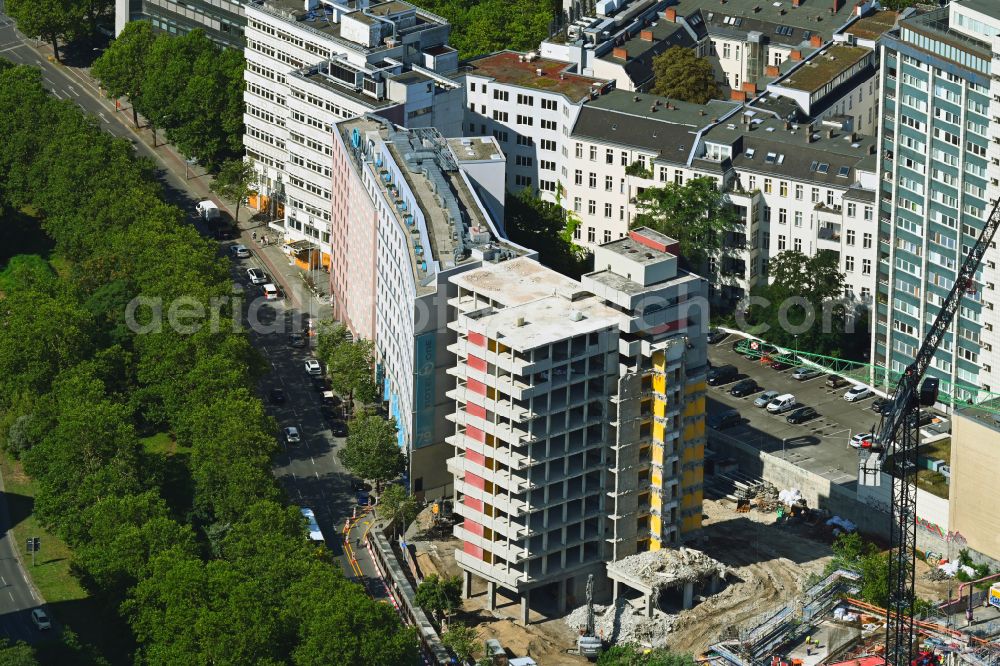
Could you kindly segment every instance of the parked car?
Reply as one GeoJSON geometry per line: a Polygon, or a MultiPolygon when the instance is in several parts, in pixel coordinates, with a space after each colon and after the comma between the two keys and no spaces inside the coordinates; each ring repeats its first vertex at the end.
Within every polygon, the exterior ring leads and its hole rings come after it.
{"type": "Polygon", "coordinates": [[[872,395],[872,391],[868,386],[858,384],[852,387],[844,395],[844,399],[849,402],[854,402],[868,397],[872,395]]]}
{"type": "Polygon", "coordinates": [[[334,407],[341,403],[341,399],[331,391],[327,390],[322,393],[321,400],[322,405],[334,407]]]}
{"type": "Polygon", "coordinates": [[[786,417],[786,421],[791,424],[800,424],[819,416],[818,412],[812,407],[805,406],[797,408],[786,417]]]}
{"type": "Polygon", "coordinates": [[[369,492],[372,490],[372,486],[362,480],[351,477],[351,483],[352,491],[357,492],[362,492],[360,491],[369,492]]]}
{"type": "Polygon", "coordinates": [[[265,283],[261,288],[261,293],[265,300],[275,300],[280,297],[280,293],[277,287],[272,283],[265,283]]]}
{"type": "Polygon", "coordinates": [[[45,611],[41,608],[36,608],[31,611],[31,619],[38,630],[47,630],[51,629],[51,622],[45,611]]]}
{"type": "Polygon", "coordinates": [[[931,423],[935,416],[930,412],[922,410],[917,415],[911,414],[907,417],[907,423],[911,428],[916,422],[916,426],[921,428],[931,423]]]}
{"type": "Polygon", "coordinates": [[[779,391],[768,390],[761,394],[754,402],[754,406],[760,408],[765,408],[773,400],[779,396],[779,391]]]}
{"type": "Polygon", "coordinates": [[[870,408],[878,414],[884,414],[891,408],[894,402],[893,398],[886,398],[878,397],[872,401],[870,408]]]}
{"type": "Polygon", "coordinates": [[[250,258],[250,251],[245,245],[241,244],[237,244],[232,246],[231,246],[230,250],[232,255],[236,258],[241,259],[250,258]]]}
{"type": "Polygon", "coordinates": [[[778,414],[791,410],[796,404],[796,397],[792,394],[783,394],[774,398],[766,407],[767,411],[771,413],[778,414]]]}
{"type": "Polygon", "coordinates": [[[837,389],[847,385],[850,382],[846,379],[837,375],[830,374],[827,377],[825,384],[827,388],[837,389]]]}
{"type": "Polygon", "coordinates": [[[717,386],[726,384],[737,379],[739,372],[736,366],[727,364],[710,370],[707,375],[707,383],[711,386],[717,386]]]}
{"type": "Polygon", "coordinates": [[[792,378],[799,381],[805,381],[820,376],[822,372],[814,368],[804,366],[800,366],[793,371],[792,378]]]}
{"type": "Polygon", "coordinates": [[[866,448],[870,448],[875,437],[873,433],[869,432],[855,434],[850,441],[850,446],[857,449],[866,448]]]}
{"type": "Polygon", "coordinates": [[[761,388],[754,379],[748,378],[739,381],[729,390],[730,394],[735,397],[744,397],[755,393],[761,389],[761,388]]]}
{"type": "Polygon", "coordinates": [[[332,434],[336,437],[346,437],[348,434],[348,428],[346,424],[342,421],[334,421],[330,423],[330,427],[332,434]]]}
{"type": "Polygon", "coordinates": [[[723,341],[730,335],[726,332],[719,329],[711,329],[707,336],[707,343],[713,345],[723,341]]]}
{"type": "Polygon", "coordinates": [[[304,336],[300,334],[296,333],[292,333],[289,337],[289,345],[295,348],[300,348],[306,346],[306,340],[304,336]]]}
{"type": "Polygon", "coordinates": [[[318,391],[322,393],[326,392],[330,389],[329,382],[327,378],[320,375],[312,375],[310,377],[313,388],[318,391]]]}
{"type": "Polygon", "coordinates": [[[322,368],[319,361],[315,359],[309,359],[305,361],[304,365],[306,373],[310,375],[322,375],[322,368]]]}
{"type": "Polygon", "coordinates": [[[772,369],[778,371],[783,371],[793,366],[787,359],[776,359],[769,362],[768,366],[772,369]]]}
{"type": "Polygon", "coordinates": [[[268,277],[264,271],[258,268],[249,268],[246,272],[248,278],[252,284],[257,285],[268,283],[268,277]]]}
{"type": "Polygon", "coordinates": [[[358,506],[368,506],[373,504],[373,500],[368,492],[363,491],[356,494],[357,502],[358,506]]]}
{"type": "Polygon", "coordinates": [[[273,404],[283,404],[286,402],[286,398],[284,390],[280,388],[274,388],[269,391],[269,401],[273,404]]]}
{"type": "Polygon", "coordinates": [[[735,409],[728,409],[715,415],[709,417],[707,425],[715,430],[720,430],[738,425],[742,422],[742,417],[739,411],[735,409]]]}
{"type": "Polygon", "coordinates": [[[297,444],[301,441],[301,435],[297,427],[293,426],[288,427],[284,428],[284,434],[286,442],[290,445],[297,444]]]}

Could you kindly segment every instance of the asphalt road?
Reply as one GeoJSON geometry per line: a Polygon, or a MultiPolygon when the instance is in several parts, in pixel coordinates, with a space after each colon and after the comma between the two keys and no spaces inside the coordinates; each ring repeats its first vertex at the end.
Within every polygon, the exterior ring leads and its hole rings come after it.
{"type": "MultiPolygon", "coordinates": [[[[269,389],[280,385],[288,396],[285,405],[266,405],[281,427],[297,425],[303,434],[301,443],[291,448],[282,440],[283,451],[276,460],[274,473],[294,503],[312,508],[331,551],[338,557],[347,576],[355,573],[349,556],[344,553],[342,530],[346,520],[353,515],[356,503],[349,476],[335,455],[345,440],[333,437],[320,412],[320,394],[313,388],[302,366],[310,351],[289,346],[288,337],[302,314],[288,298],[259,306],[248,304],[246,314],[271,325],[251,327],[251,341],[266,357],[272,369],[260,384],[261,396],[266,400],[269,389]]],[[[49,62],[44,44],[41,53],[33,47],[40,42],[26,39],[16,31],[12,20],[3,13],[4,0],[0,0],[0,57],[41,70],[44,87],[59,99],[69,100],[96,119],[102,129],[133,144],[138,155],[149,158],[159,167],[158,176],[164,188],[164,200],[190,212],[196,203],[210,194],[199,166],[189,171],[181,157],[162,144],[154,148],[148,131],[135,130],[130,110],[124,108],[116,112],[114,103],[103,96],[97,84],[87,77],[86,68],[75,62],[71,67],[49,62]]],[[[5,538],[0,539],[0,634],[28,640],[37,636],[26,610],[37,605],[5,538]]],[[[266,269],[285,292],[301,283],[277,247],[259,248],[245,232],[239,241],[254,249],[253,258],[233,262],[233,281],[255,296],[258,288],[250,285],[244,270],[252,266],[266,269]]],[[[385,589],[364,580],[373,594],[385,589]]],[[[295,299],[312,310],[307,298],[295,299]]],[[[0,515],[6,515],[6,502],[1,502],[0,515]]],[[[92,57],[97,53],[83,53],[81,59],[92,57]]],[[[367,566],[362,579],[372,573],[367,566]]],[[[368,554],[358,552],[360,561],[368,554]]],[[[227,252],[229,243],[222,244],[227,252]]]]}
{"type": "Polygon", "coordinates": [[[879,417],[871,408],[873,397],[850,403],[842,398],[849,385],[838,389],[826,388],[824,375],[801,382],[792,378],[792,369],[777,371],[761,364],[758,359],[749,359],[733,352],[731,346],[736,337],[731,336],[718,344],[709,346],[709,359],[714,367],[732,363],[740,370],[740,378],[751,377],[764,389],[794,394],[799,405],[815,407],[820,417],[796,426],[786,422],[787,413],[775,415],[753,405],[760,392],[744,398],[735,398],[727,392],[735,382],[719,387],[709,387],[707,412],[711,415],[728,408],[738,408],[745,423],[720,431],[727,435],[784,458],[835,483],[849,484],[857,481],[858,453],[847,444],[853,435],[863,432],[871,432],[877,428],[879,417]]]}
{"type": "Polygon", "coordinates": [[[0,527],[3,531],[0,537],[0,636],[15,642],[20,641],[33,642],[43,636],[35,627],[30,616],[30,610],[41,605],[28,581],[14,549],[25,545],[13,543],[12,526],[2,482],[0,477],[0,527]]]}

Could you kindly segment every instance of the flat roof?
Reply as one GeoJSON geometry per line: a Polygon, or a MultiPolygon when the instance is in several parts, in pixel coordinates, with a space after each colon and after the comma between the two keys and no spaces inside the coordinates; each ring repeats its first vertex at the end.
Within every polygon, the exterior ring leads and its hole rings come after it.
{"type": "Polygon", "coordinates": [[[866,47],[835,44],[822,52],[815,55],[796,69],[791,75],[775,83],[776,86],[809,92],[817,91],[843,73],[849,70],[864,59],[873,53],[872,49],[866,47]]]}
{"type": "Polygon", "coordinates": [[[574,102],[579,102],[588,97],[592,91],[602,88],[610,81],[580,75],[568,71],[573,64],[561,61],[543,58],[536,58],[529,62],[523,58],[524,54],[513,51],[502,51],[497,53],[474,59],[466,63],[467,68],[464,73],[491,78],[501,83],[554,93],[562,94],[574,102]]]}
{"type": "Polygon", "coordinates": [[[608,328],[617,328],[620,320],[620,313],[604,304],[600,298],[592,295],[573,301],[561,296],[552,295],[526,303],[486,313],[474,318],[485,328],[487,335],[516,350],[525,351],[580,335],[608,328]]]}
{"type": "MultiPolygon", "coordinates": [[[[672,253],[657,250],[639,242],[629,236],[621,238],[600,245],[600,247],[625,257],[634,262],[644,265],[656,263],[670,257],[677,256],[672,253]]],[[[675,245],[678,241],[650,229],[644,229],[643,235],[668,245],[675,245]]]]}
{"type": "Polygon", "coordinates": [[[844,31],[847,34],[851,34],[859,38],[872,40],[876,39],[893,28],[899,15],[896,11],[882,10],[861,18],[856,21],[844,31]]]}
{"type": "Polygon", "coordinates": [[[557,293],[578,294],[585,291],[580,283],[544,266],[535,260],[524,256],[497,264],[471,270],[451,277],[450,281],[457,286],[474,291],[491,300],[500,303],[506,307],[511,307],[531,302],[557,293]]]}
{"type": "Polygon", "coordinates": [[[1000,5],[994,0],[956,0],[956,5],[967,7],[973,10],[994,18],[1000,18],[1000,5]]]}
{"type": "Polygon", "coordinates": [[[501,160],[505,157],[491,135],[490,137],[449,138],[445,140],[458,161],[501,160]]]}
{"type": "Polygon", "coordinates": [[[376,110],[401,104],[386,97],[380,100],[366,94],[347,83],[330,76],[323,72],[323,67],[330,61],[326,61],[290,72],[293,78],[298,78],[335,93],[339,96],[346,98],[363,105],[370,109],[376,110]]]}

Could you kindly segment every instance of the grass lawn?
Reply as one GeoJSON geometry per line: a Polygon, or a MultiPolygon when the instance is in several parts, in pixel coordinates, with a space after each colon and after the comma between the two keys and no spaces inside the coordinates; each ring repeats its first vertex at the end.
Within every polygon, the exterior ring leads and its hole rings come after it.
{"type": "Polygon", "coordinates": [[[949,486],[945,478],[942,474],[926,469],[919,469],[917,473],[917,487],[947,500],[949,496],[949,486]]]}
{"type": "Polygon", "coordinates": [[[148,466],[160,480],[161,493],[177,519],[182,519],[191,508],[191,501],[194,494],[193,483],[189,466],[190,448],[178,445],[170,434],[161,432],[140,439],[148,466]]]}
{"type": "MultiPolygon", "coordinates": [[[[116,618],[110,618],[71,573],[72,552],[66,543],[43,527],[32,513],[36,484],[24,474],[21,463],[0,452],[0,464],[12,527],[14,545],[20,550],[25,567],[52,614],[60,623],[72,629],[83,643],[93,645],[114,664],[129,664],[130,640],[121,640],[127,633],[122,634],[117,625],[120,621],[116,618]],[[36,566],[31,566],[31,557],[25,551],[26,540],[30,537],[40,537],[42,546],[36,557],[36,566]]],[[[67,653],[60,641],[38,644],[39,658],[45,663],[56,663],[45,656],[57,661],[67,653]]]]}
{"type": "Polygon", "coordinates": [[[921,445],[918,449],[918,456],[941,460],[950,465],[950,459],[951,443],[950,438],[946,438],[929,444],[921,445]]]}

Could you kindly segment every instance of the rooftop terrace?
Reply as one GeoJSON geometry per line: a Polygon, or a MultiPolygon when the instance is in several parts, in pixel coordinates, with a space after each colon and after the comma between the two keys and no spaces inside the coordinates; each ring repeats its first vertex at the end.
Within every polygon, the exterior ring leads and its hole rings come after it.
{"type": "Polygon", "coordinates": [[[619,313],[594,296],[590,295],[572,302],[561,296],[549,296],[526,303],[483,314],[477,318],[489,336],[518,351],[525,351],[580,335],[608,328],[617,328],[620,317],[619,313]]]}
{"type": "Polygon", "coordinates": [[[579,75],[566,71],[571,65],[565,62],[537,57],[529,61],[521,54],[511,51],[504,51],[479,58],[469,61],[463,73],[491,78],[502,83],[549,92],[562,94],[574,102],[579,102],[588,97],[592,91],[603,88],[609,81],[579,75]]]}
{"type": "Polygon", "coordinates": [[[872,40],[876,39],[893,28],[898,16],[897,12],[885,10],[873,13],[856,21],[847,29],[843,32],[856,36],[860,39],[872,40]]]}
{"type": "Polygon", "coordinates": [[[491,266],[472,270],[450,278],[451,282],[458,286],[478,293],[491,300],[510,307],[534,301],[556,293],[577,294],[584,291],[579,283],[542,265],[535,260],[522,257],[491,266]]]}
{"type": "Polygon", "coordinates": [[[809,92],[813,92],[822,88],[843,73],[848,71],[859,62],[872,55],[872,50],[866,47],[838,44],[832,46],[803,64],[789,76],[778,83],[781,87],[809,92]]]}

